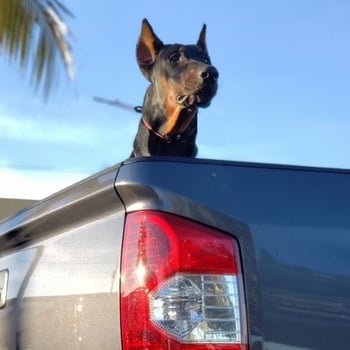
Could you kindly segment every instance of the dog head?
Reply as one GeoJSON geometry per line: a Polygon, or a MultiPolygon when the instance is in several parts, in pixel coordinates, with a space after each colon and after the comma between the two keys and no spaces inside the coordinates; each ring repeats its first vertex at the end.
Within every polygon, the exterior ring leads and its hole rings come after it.
{"type": "Polygon", "coordinates": [[[208,107],[217,90],[218,71],[211,63],[207,48],[206,39],[206,26],[203,25],[198,39],[195,45],[170,44],[165,44],[157,37],[148,21],[145,18],[142,23],[141,33],[137,45],[136,54],[138,64],[143,74],[152,84],[154,89],[154,93],[166,103],[170,109],[180,107],[208,107]]]}

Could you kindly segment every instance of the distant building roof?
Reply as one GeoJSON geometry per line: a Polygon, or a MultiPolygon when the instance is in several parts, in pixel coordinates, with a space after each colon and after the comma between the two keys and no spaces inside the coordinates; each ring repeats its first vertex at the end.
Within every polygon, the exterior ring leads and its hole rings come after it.
{"type": "Polygon", "coordinates": [[[18,199],[6,198],[0,198],[0,221],[9,216],[14,214],[21,209],[22,209],[36,202],[35,200],[18,199]]]}

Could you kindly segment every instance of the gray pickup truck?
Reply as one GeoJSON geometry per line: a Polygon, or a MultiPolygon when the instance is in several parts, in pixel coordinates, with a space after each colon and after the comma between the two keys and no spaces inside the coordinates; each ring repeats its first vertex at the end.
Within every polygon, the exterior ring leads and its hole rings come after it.
{"type": "Polygon", "coordinates": [[[0,223],[0,349],[61,349],[236,350],[319,350],[350,349],[350,171],[343,170],[175,158],[140,158],[129,160],[110,168],[33,205],[0,223]]]}

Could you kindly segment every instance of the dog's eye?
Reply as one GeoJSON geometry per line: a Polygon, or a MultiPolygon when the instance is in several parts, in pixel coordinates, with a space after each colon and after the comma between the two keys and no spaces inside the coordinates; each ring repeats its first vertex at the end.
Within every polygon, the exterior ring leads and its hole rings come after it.
{"type": "Polygon", "coordinates": [[[180,54],[177,52],[173,53],[169,56],[169,61],[174,64],[178,62],[179,62],[180,58],[180,54]]]}

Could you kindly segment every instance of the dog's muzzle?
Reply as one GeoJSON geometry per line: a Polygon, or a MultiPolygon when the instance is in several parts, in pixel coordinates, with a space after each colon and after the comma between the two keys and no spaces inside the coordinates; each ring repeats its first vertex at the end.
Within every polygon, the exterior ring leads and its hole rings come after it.
{"type": "Polygon", "coordinates": [[[211,100],[215,95],[217,91],[218,85],[218,80],[219,74],[217,69],[213,66],[206,66],[206,68],[198,73],[200,82],[198,89],[192,93],[184,95],[177,96],[177,103],[182,105],[185,107],[196,105],[200,107],[206,107],[210,105],[211,100]]]}

